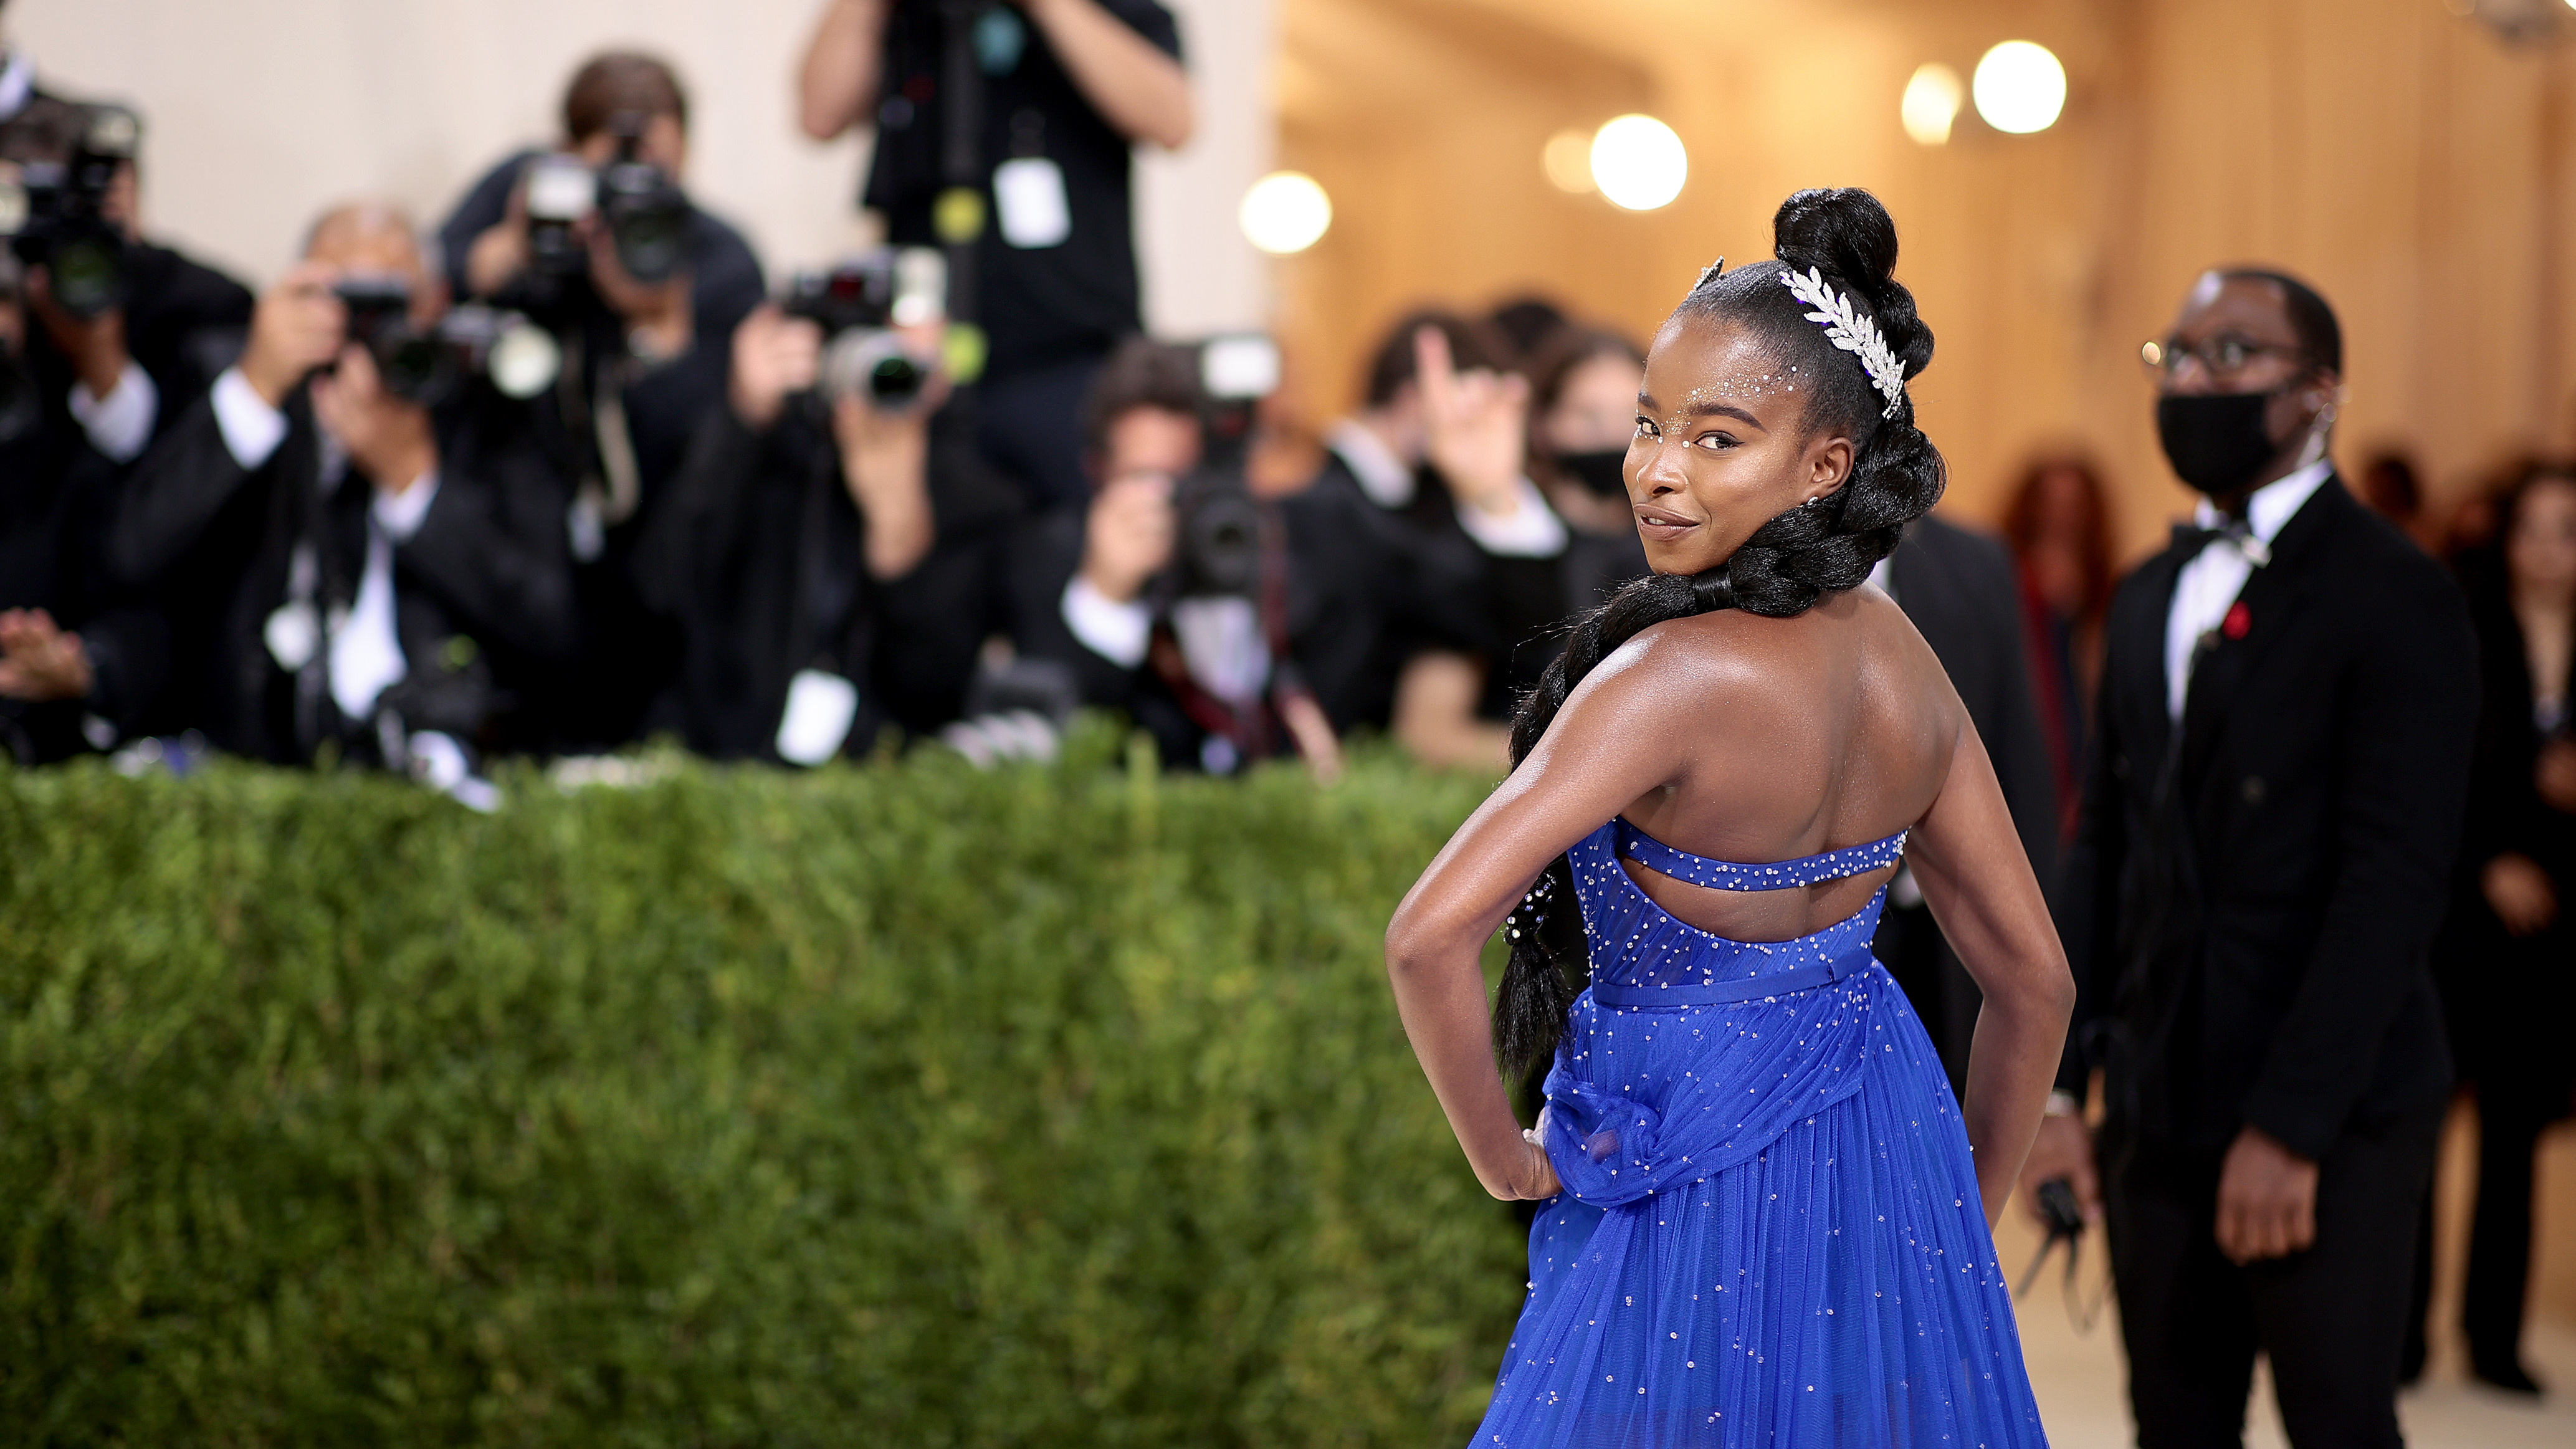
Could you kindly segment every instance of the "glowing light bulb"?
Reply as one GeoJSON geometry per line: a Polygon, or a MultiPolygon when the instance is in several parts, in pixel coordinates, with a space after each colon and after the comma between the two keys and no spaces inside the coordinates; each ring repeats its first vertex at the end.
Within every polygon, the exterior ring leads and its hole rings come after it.
{"type": "Polygon", "coordinates": [[[1246,191],[1237,215],[1242,231],[1255,247],[1272,255],[1289,255],[1308,249],[1325,234],[1332,221],[1332,206],[1323,188],[1310,176],[1294,171],[1278,171],[1261,178],[1246,191]]]}
{"type": "Polygon", "coordinates": [[[2067,92],[2066,74],[2057,58],[2044,47],[2029,41],[2007,40],[1989,49],[1974,69],[1973,96],[1978,114],[1994,129],[2013,134],[2034,134],[2054,124],[2062,112],[2067,92]]]}
{"type": "Polygon", "coordinates": [[[1921,146],[1945,145],[1965,97],[1965,87],[1955,68],[1933,61],[1917,68],[1903,91],[1900,107],[1900,118],[1907,135],[1921,146]]]}
{"type": "Polygon", "coordinates": [[[1569,194],[1581,195],[1595,190],[1590,158],[1593,136],[1581,130],[1569,129],[1557,132],[1548,139],[1542,150],[1542,166],[1549,181],[1558,189],[1569,194]]]}
{"type": "Polygon", "coordinates": [[[1589,154],[1591,178],[1606,198],[1624,209],[1644,211],[1666,206],[1680,193],[1688,174],[1687,151],[1679,136],[1661,120],[1642,114],[1628,114],[1605,123],[1593,137],[1589,154]]]}

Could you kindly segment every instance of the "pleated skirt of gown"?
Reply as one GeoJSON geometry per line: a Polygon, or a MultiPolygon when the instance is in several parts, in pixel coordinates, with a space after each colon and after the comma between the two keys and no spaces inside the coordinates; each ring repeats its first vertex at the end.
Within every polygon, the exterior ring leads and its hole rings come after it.
{"type": "Polygon", "coordinates": [[[1617,1009],[1580,997],[1548,1086],[1547,1147],[1569,1189],[1543,1208],[1530,1234],[1530,1292],[1474,1445],[1482,1449],[1650,1449],[1700,1445],[1824,1449],[2044,1446],[2010,1296],[1982,1210],[1963,1124],[1936,1052],[1898,987],[1876,962],[1832,985],[1762,1000],[1704,1007],[1617,1009]]]}

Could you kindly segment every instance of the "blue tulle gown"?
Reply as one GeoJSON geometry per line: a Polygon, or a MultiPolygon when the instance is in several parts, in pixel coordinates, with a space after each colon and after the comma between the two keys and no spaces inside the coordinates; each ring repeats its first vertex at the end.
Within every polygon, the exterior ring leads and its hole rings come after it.
{"type": "Polygon", "coordinates": [[[1570,852],[1593,968],[1547,1079],[1542,1141],[1567,1191],[1544,1206],[1531,1231],[1529,1295],[1474,1445],[1479,1449],[1653,1449],[1684,1444],[1782,1449],[2039,1446],[2045,1442],[2022,1360],[2009,1292],[1984,1218],[1959,1111],[1935,1052],[1901,991],[1868,951],[1886,892],[1852,918],[1796,941],[1750,944],[1715,937],[1665,914],[1626,875],[1618,856],[1691,883],[1734,891],[1782,888],[1863,873],[1898,861],[1904,836],[1778,865],[1741,866],[1681,853],[1614,819],[1570,852]]]}

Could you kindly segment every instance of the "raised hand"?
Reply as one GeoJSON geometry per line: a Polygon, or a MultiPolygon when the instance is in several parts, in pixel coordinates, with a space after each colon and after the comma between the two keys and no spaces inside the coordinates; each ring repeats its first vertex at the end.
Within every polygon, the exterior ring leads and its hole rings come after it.
{"type": "Polygon", "coordinates": [[[759,432],[775,424],[787,396],[814,386],[818,375],[822,342],[819,326],[810,320],[787,317],[776,304],[764,304],[748,314],[736,329],[732,344],[732,366],[728,395],[737,418],[747,427],[759,432]]]}
{"type": "Polygon", "coordinates": [[[1165,474],[1133,473],[1110,478],[1095,495],[1087,516],[1082,577],[1105,598],[1122,603],[1131,602],[1142,592],[1145,582],[1170,562],[1178,528],[1172,499],[1175,482],[1165,474]]]}
{"type": "Polygon", "coordinates": [[[353,342],[342,349],[334,372],[316,377],[311,394],[317,423],[347,449],[353,463],[384,493],[399,495],[437,468],[438,454],[428,410],[390,392],[384,387],[371,352],[353,342]]]}
{"type": "Polygon", "coordinates": [[[1519,506],[1518,484],[1526,469],[1528,386],[1518,374],[1498,374],[1484,368],[1458,372],[1445,333],[1427,325],[1416,332],[1414,341],[1428,457],[1461,501],[1483,513],[1506,517],[1519,506]]]}
{"type": "Polygon", "coordinates": [[[290,268],[258,300],[247,345],[237,366],[254,390],[272,407],[282,406],[287,395],[312,372],[331,363],[341,350],[346,324],[346,310],[332,291],[339,270],[326,263],[303,261],[290,268]]]}

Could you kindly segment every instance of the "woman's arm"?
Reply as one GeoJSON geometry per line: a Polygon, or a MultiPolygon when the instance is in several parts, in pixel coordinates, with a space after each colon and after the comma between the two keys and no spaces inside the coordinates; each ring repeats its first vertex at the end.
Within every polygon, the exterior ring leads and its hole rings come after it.
{"type": "Polygon", "coordinates": [[[871,110],[879,88],[880,49],[889,0],[830,0],[810,39],[798,75],[799,125],[811,139],[829,141],[858,124],[871,110]]]}
{"type": "Polygon", "coordinates": [[[2059,940],[1981,740],[1963,718],[1947,781],[1909,842],[1908,861],[1941,930],[1985,995],[1971,1050],[1963,1114],[1988,1222],[1997,1220],[2033,1141],[2058,1067],[2074,1002],[2074,984],[2059,940]]]}
{"type": "Polygon", "coordinates": [[[1083,96],[1115,130],[1131,140],[1148,140],[1175,151],[1189,140],[1194,122],[1187,77],[1181,64],[1092,0],[1018,0],[1039,27],[1083,96]]]}
{"type": "Polygon", "coordinates": [[[1400,905],[1387,932],[1387,965],[1404,1028],[1469,1161],[1487,1191],[1505,1200],[1554,1196],[1558,1186],[1543,1153],[1522,1138],[1495,1065],[1480,949],[1550,861],[1640,797],[1676,776],[1680,756],[1671,727],[1676,691],[1691,688],[1674,642],[1649,632],[1604,660],[1574,692],[1536,748],[1444,847],[1400,905]]]}

